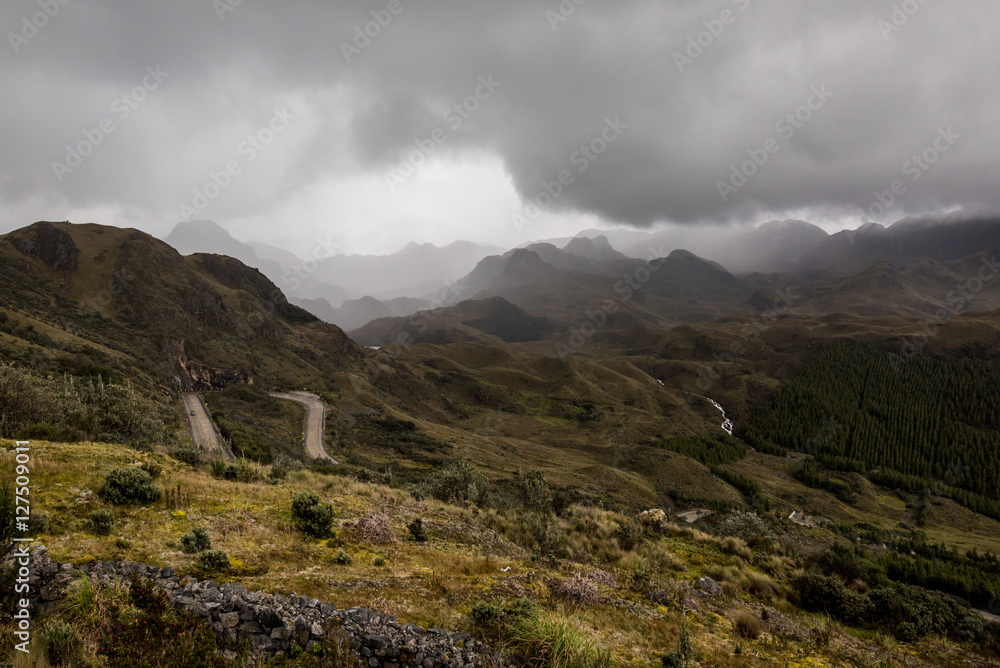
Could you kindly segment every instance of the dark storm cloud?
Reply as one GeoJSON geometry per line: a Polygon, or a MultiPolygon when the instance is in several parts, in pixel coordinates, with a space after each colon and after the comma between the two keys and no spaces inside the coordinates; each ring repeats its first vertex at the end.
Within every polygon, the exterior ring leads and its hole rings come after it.
{"type": "Polygon", "coordinates": [[[289,108],[297,118],[269,150],[267,167],[243,165],[238,207],[260,207],[323,179],[363,170],[386,173],[436,128],[447,126],[444,113],[475,93],[480,77],[491,75],[503,85],[449,136],[441,151],[485,150],[501,156],[522,198],[535,201],[566,170],[574,177],[548,207],[589,212],[619,222],[743,220],[767,211],[816,210],[851,215],[870,208],[899,181],[889,215],[958,206],[1000,208],[996,169],[1000,14],[977,0],[855,0],[682,2],[562,0],[449,3],[413,0],[326,3],[207,0],[150,3],[16,0],[2,4],[0,82],[6,94],[0,117],[4,137],[0,168],[0,203],[62,197],[70,206],[135,206],[165,220],[176,219],[177,205],[238,153],[240,142],[266,125],[275,108],[289,108]],[[94,137],[106,118],[114,127],[73,172],[60,174],[53,162],[67,163],[67,147],[94,137]],[[157,65],[168,75],[136,100],[127,99],[157,65]],[[627,127],[612,144],[600,140],[609,119],[627,127]],[[959,136],[942,152],[940,131],[959,136]]]}

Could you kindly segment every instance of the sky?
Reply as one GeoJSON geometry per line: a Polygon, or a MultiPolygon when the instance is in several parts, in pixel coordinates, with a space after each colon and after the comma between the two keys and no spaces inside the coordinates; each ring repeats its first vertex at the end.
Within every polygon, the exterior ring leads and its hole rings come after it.
{"type": "Polygon", "coordinates": [[[0,234],[45,219],[135,227],[163,237],[182,219],[214,219],[239,239],[270,242],[306,254],[320,242],[348,253],[390,253],[413,241],[443,244],[460,238],[507,247],[532,239],[568,236],[583,228],[721,223],[754,224],[773,219],[800,218],[834,231],[870,221],[887,224],[912,213],[1000,211],[996,158],[1000,137],[1000,8],[981,0],[802,0],[798,3],[755,0],[524,0],[444,2],[432,0],[173,0],[166,2],[7,0],[0,6],[0,88],[0,234]]]}

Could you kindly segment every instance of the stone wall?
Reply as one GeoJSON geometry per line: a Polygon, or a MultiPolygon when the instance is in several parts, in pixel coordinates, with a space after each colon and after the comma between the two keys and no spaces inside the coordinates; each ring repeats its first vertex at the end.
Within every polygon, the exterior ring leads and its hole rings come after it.
{"type": "MultiPolygon", "coordinates": [[[[56,605],[64,587],[83,572],[97,585],[106,585],[117,579],[137,577],[152,580],[166,592],[175,608],[205,620],[225,643],[246,643],[255,654],[272,654],[289,650],[294,643],[305,649],[322,640],[325,625],[338,619],[364,664],[371,668],[436,667],[470,668],[474,666],[499,665],[499,657],[486,646],[465,634],[398,624],[394,617],[361,608],[337,609],[333,605],[303,596],[286,596],[249,592],[239,584],[221,585],[211,580],[201,581],[191,577],[178,577],[173,568],[152,566],[128,562],[92,562],[78,566],[53,561],[41,545],[30,550],[30,581],[33,611],[52,609],[56,605]]],[[[15,558],[9,551],[3,563],[8,564],[15,558]]]]}

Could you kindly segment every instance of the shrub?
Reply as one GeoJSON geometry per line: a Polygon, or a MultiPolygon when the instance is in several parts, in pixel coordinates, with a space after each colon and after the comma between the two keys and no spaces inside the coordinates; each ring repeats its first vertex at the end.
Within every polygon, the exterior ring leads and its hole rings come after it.
{"type": "Polygon", "coordinates": [[[427,542],[427,536],[421,518],[416,518],[408,524],[408,529],[415,542],[427,542]]]}
{"type": "Polygon", "coordinates": [[[173,454],[173,458],[181,462],[194,466],[198,466],[201,462],[201,453],[197,447],[184,446],[176,449],[173,454]]]}
{"type": "Polygon", "coordinates": [[[105,482],[98,493],[107,501],[116,505],[126,505],[130,504],[143,505],[153,503],[159,500],[162,494],[162,490],[154,485],[149,474],[141,469],[129,468],[113,468],[105,476],[105,482]]]}
{"type": "Polygon", "coordinates": [[[349,565],[353,563],[353,559],[350,554],[349,554],[342,549],[339,549],[336,555],[332,559],[333,563],[340,565],[349,565]]]}
{"type": "Polygon", "coordinates": [[[726,516],[718,526],[717,530],[719,535],[739,538],[750,546],[757,546],[773,542],[774,537],[768,526],[763,519],[754,513],[735,512],[726,516]]]}
{"type": "Polygon", "coordinates": [[[615,532],[615,536],[621,549],[625,551],[631,551],[642,542],[644,536],[642,526],[636,522],[628,521],[619,525],[615,532]]]}
{"type": "Polygon", "coordinates": [[[733,622],[734,631],[739,638],[750,640],[755,640],[760,637],[763,631],[763,622],[755,615],[747,611],[744,611],[737,614],[733,622]]]}
{"type": "Polygon", "coordinates": [[[228,555],[224,552],[219,550],[209,550],[202,552],[199,556],[199,563],[202,569],[208,572],[225,572],[229,570],[231,566],[228,555]]]}
{"type": "Polygon", "coordinates": [[[415,492],[421,496],[428,496],[446,502],[460,503],[464,501],[468,501],[480,507],[486,507],[495,505],[495,496],[485,478],[471,462],[458,462],[417,486],[415,492]]]}
{"type": "Polygon", "coordinates": [[[490,627],[496,625],[503,616],[503,610],[496,604],[485,602],[476,602],[470,611],[470,616],[475,624],[485,627],[490,627]]]}
{"type": "Polygon", "coordinates": [[[682,613],[680,629],[677,645],[674,650],[663,655],[662,662],[664,668],[687,668],[693,660],[694,656],[693,647],[691,643],[686,618],[686,613],[682,613]]]}
{"type": "Polygon", "coordinates": [[[211,475],[217,479],[220,479],[224,477],[226,468],[226,464],[223,460],[219,459],[212,460],[210,465],[211,471],[211,475]]]}
{"type": "Polygon", "coordinates": [[[274,484],[278,484],[287,479],[289,471],[285,465],[277,463],[273,463],[267,477],[269,483],[274,484]]]}
{"type": "Polygon", "coordinates": [[[373,565],[377,567],[382,567],[386,565],[386,561],[384,557],[378,556],[373,561],[373,565]]]}
{"type": "Polygon", "coordinates": [[[222,668],[230,664],[216,653],[217,643],[215,634],[205,623],[189,615],[170,612],[167,596],[162,590],[155,589],[150,581],[134,580],[129,590],[129,601],[138,609],[138,613],[99,617],[97,621],[103,623],[97,630],[98,643],[97,654],[105,659],[101,664],[111,668],[158,668],[165,667],[222,668]]]}
{"type": "Polygon", "coordinates": [[[242,483],[250,483],[263,482],[267,480],[267,476],[262,465],[256,461],[241,457],[235,464],[236,473],[235,480],[242,483]]]}
{"type": "Polygon", "coordinates": [[[141,465],[140,469],[144,471],[149,474],[150,478],[154,480],[159,477],[162,472],[162,466],[156,463],[152,462],[146,462],[141,465]]]}
{"type": "Polygon", "coordinates": [[[235,464],[225,464],[223,471],[222,476],[225,480],[232,481],[237,481],[239,474],[239,467],[235,464]]]}
{"type": "Polygon", "coordinates": [[[334,507],[327,503],[321,503],[318,494],[304,491],[295,496],[292,503],[292,515],[299,529],[307,534],[321,539],[329,535],[333,524],[334,514],[334,507]]]}
{"type": "Polygon", "coordinates": [[[182,551],[191,554],[211,549],[211,540],[207,531],[202,527],[196,527],[191,531],[185,533],[181,538],[182,551]]]}
{"type": "Polygon", "coordinates": [[[541,470],[534,469],[524,473],[520,473],[515,477],[514,486],[518,500],[524,508],[542,514],[548,514],[552,512],[553,508],[552,494],[541,470]]]}
{"type": "Polygon", "coordinates": [[[80,642],[79,634],[74,626],[61,620],[54,620],[47,625],[41,636],[41,642],[48,662],[57,666],[68,664],[76,655],[80,642]]]}
{"type": "Polygon", "coordinates": [[[843,622],[850,624],[871,623],[874,610],[870,597],[850,590],[837,580],[816,572],[808,572],[796,578],[792,583],[797,592],[799,606],[809,611],[826,613],[843,622]]]}
{"type": "Polygon", "coordinates": [[[50,516],[46,513],[40,512],[36,512],[32,510],[29,515],[28,528],[28,535],[35,536],[46,533],[49,528],[50,516]]]}
{"type": "Polygon", "coordinates": [[[92,532],[97,535],[107,536],[111,533],[114,523],[114,517],[112,512],[107,509],[100,509],[92,512],[90,519],[90,527],[92,532]]]}

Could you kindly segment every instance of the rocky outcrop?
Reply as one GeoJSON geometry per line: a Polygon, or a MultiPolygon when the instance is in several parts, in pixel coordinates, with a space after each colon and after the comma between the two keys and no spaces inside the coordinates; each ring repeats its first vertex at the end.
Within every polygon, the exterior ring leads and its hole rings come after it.
{"type": "MultiPolygon", "coordinates": [[[[305,649],[320,643],[331,624],[337,624],[349,636],[353,650],[369,668],[437,667],[468,668],[497,660],[498,656],[485,645],[464,634],[397,623],[395,617],[356,607],[339,609],[328,603],[293,594],[286,596],[249,592],[243,586],[178,576],[173,569],[128,562],[108,562],[94,561],[77,566],[52,560],[43,546],[30,550],[29,563],[32,611],[50,610],[56,606],[64,588],[82,571],[97,585],[107,585],[116,580],[136,578],[151,579],[167,593],[174,608],[205,620],[217,634],[222,645],[246,643],[256,655],[269,655],[292,650],[293,644],[305,649]]],[[[10,564],[14,554],[9,552],[3,563],[10,564]]]]}
{"type": "Polygon", "coordinates": [[[71,235],[66,231],[48,222],[39,222],[10,236],[9,241],[17,250],[25,255],[36,257],[53,269],[59,271],[75,271],[78,267],[78,260],[80,252],[71,235]]]}
{"type": "Polygon", "coordinates": [[[253,384],[253,378],[250,374],[235,370],[215,368],[189,360],[185,352],[184,342],[179,340],[166,340],[163,345],[163,351],[178,389],[185,390],[206,391],[222,389],[231,384],[253,384]]]}

